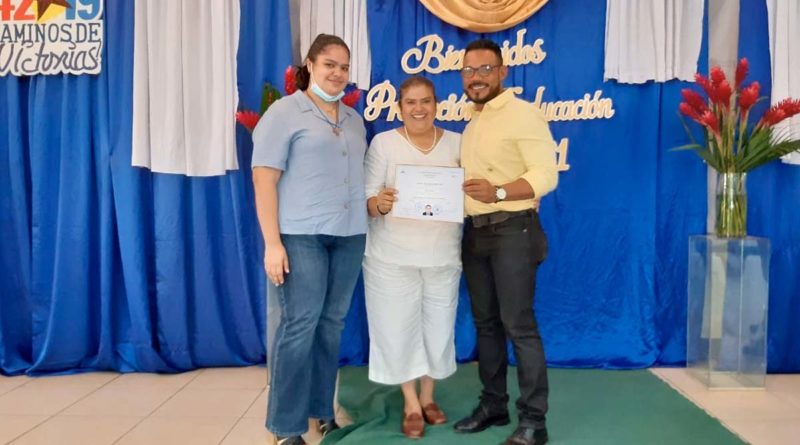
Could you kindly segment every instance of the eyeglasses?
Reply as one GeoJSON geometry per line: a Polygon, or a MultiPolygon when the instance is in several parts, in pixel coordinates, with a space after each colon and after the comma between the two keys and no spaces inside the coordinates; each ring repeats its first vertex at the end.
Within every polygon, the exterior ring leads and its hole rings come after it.
{"type": "Polygon", "coordinates": [[[464,66],[460,71],[462,78],[472,78],[477,73],[481,77],[486,77],[492,73],[494,69],[499,68],[501,65],[493,65],[488,64],[477,67],[464,66]]]}

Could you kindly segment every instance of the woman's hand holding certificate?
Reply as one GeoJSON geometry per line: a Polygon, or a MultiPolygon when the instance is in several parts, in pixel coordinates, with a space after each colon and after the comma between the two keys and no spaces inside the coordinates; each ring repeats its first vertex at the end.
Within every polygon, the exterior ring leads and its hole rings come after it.
{"type": "Polygon", "coordinates": [[[397,199],[395,196],[397,194],[397,190],[392,188],[384,188],[378,193],[377,198],[376,206],[378,212],[382,215],[386,215],[392,211],[394,203],[397,199]]]}

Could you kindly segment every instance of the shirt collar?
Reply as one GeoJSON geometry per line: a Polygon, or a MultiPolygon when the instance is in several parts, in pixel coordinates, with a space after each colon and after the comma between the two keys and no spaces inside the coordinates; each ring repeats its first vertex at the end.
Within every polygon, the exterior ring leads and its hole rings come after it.
{"type": "Polygon", "coordinates": [[[499,109],[506,105],[509,101],[515,97],[515,96],[512,90],[507,88],[497,96],[485,104],[485,107],[488,107],[492,109],[499,109]]]}
{"type": "Polygon", "coordinates": [[[478,113],[487,109],[487,107],[493,109],[499,109],[506,105],[511,99],[515,97],[514,92],[510,89],[506,88],[497,96],[485,104],[481,111],[476,110],[474,102],[471,105],[471,110],[473,114],[478,113]]]}
{"type": "MultiPolygon", "coordinates": [[[[304,91],[298,89],[298,90],[290,96],[295,98],[299,111],[303,113],[308,112],[319,114],[321,118],[325,118],[320,114],[321,112],[313,102],[312,99],[307,96],[304,91]]],[[[347,119],[347,118],[357,114],[357,112],[351,108],[343,104],[340,99],[338,104],[339,108],[339,125],[347,119]]]]}
{"type": "Polygon", "coordinates": [[[298,89],[296,92],[291,95],[295,100],[295,102],[300,112],[307,112],[314,111],[315,107],[313,103],[309,97],[305,94],[303,90],[298,89]]]}

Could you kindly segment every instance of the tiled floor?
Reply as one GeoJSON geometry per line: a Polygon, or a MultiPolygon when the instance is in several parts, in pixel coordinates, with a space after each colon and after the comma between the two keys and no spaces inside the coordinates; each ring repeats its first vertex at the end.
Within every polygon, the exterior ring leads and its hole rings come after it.
{"type": "MultiPolygon", "coordinates": [[[[269,437],[263,425],[266,409],[266,370],[260,367],[201,370],[175,375],[97,373],[39,378],[0,376],[0,444],[29,445],[44,444],[65,445],[122,444],[210,444],[241,445],[269,443],[269,437]]],[[[769,375],[767,391],[709,391],[682,369],[662,368],[651,371],[750,443],[757,445],[779,445],[800,444],[800,375],[769,375]]],[[[311,444],[319,443],[319,435],[312,431],[306,439],[311,444]]],[[[341,410],[338,419],[343,425],[351,422],[341,410]]]]}
{"type": "MultiPolygon", "coordinates": [[[[135,444],[209,444],[242,445],[271,443],[263,424],[266,413],[266,370],[262,367],[207,369],[173,375],[97,373],[39,378],[0,376],[0,444],[29,445],[50,444],[54,445],[135,444]]],[[[315,431],[307,436],[308,444],[317,444],[321,438],[315,431]]],[[[339,422],[346,425],[351,421],[340,411],[339,422]]]]}
{"type": "Polygon", "coordinates": [[[719,419],[727,428],[734,432],[747,442],[756,445],[791,445],[800,444],[800,374],[767,375],[767,390],[709,390],[683,368],[653,368],[652,372],[712,416],[719,419]]]}

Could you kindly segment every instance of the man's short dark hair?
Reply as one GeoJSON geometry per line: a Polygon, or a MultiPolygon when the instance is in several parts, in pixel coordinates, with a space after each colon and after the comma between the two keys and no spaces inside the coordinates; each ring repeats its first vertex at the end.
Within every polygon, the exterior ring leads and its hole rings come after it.
{"type": "Polygon", "coordinates": [[[468,44],[465,50],[465,55],[471,51],[478,50],[489,50],[493,52],[497,57],[498,63],[502,65],[503,63],[502,52],[499,45],[493,41],[488,39],[478,39],[468,44]]]}

